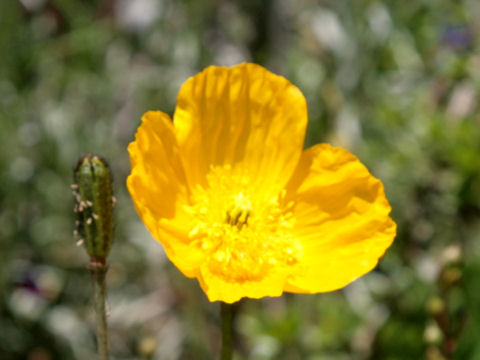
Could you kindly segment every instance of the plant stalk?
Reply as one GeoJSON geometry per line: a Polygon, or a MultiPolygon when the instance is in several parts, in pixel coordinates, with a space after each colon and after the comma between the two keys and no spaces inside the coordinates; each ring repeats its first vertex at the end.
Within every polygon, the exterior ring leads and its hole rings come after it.
{"type": "Polygon", "coordinates": [[[94,285],[94,299],[96,315],[97,338],[98,354],[99,360],[108,360],[109,358],[107,323],[105,307],[106,293],[106,274],[108,267],[103,260],[91,260],[88,266],[88,268],[92,274],[94,285]]]}
{"type": "Polygon", "coordinates": [[[222,339],[221,356],[221,360],[231,360],[233,352],[233,305],[221,302],[221,323],[222,339]]]}

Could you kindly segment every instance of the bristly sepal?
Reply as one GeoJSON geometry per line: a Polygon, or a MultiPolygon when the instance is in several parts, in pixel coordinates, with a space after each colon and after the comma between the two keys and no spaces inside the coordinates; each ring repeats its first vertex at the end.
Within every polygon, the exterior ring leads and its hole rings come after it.
{"type": "Polygon", "coordinates": [[[92,154],[88,154],[80,157],[74,170],[74,184],[72,184],[72,188],[75,199],[75,203],[74,210],[77,216],[75,236],[78,238],[77,244],[84,244],[87,252],[91,259],[105,260],[110,250],[113,237],[113,221],[112,216],[113,202],[112,179],[110,167],[106,161],[99,156],[92,154]]]}

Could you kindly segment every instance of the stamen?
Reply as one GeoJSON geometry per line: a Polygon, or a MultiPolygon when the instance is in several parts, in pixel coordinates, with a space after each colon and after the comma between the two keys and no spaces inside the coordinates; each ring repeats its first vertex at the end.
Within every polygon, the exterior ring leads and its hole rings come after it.
{"type": "Polygon", "coordinates": [[[192,246],[197,246],[207,252],[209,270],[228,281],[243,281],[260,279],[272,271],[274,267],[292,265],[298,262],[301,250],[297,242],[290,233],[290,229],[294,221],[291,211],[293,204],[284,205],[284,193],[278,194],[271,194],[264,192],[252,191],[250,179],[243,174],[236,172],[227,166],[212,168],[207,178],[208,186],[204,188],[198,187],[193,194],[193,205],[185,209],[197,220],[189,235],[192,240],[192,246]]]}

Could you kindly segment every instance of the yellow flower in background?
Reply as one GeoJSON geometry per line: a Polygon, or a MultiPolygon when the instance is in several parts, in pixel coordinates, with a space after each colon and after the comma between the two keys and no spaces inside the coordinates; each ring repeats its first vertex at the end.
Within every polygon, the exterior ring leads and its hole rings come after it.
{"type": "Polygon", "coordinates": [[[244,297],[256,298],[281,295],[283,291],[298,293],[317,293],[339,289],[373,269],[393,240],[396,232],[396,225],[389,216],[391,208],[385,197],[383,185],[348,151],[322,143],[303,151],[307,119],[306,101],[300,90],[283,77],[275,75],[258,65],[242,64],[229,68],[212,66],[186,81],[179,92],[173,123],[168,115],[159,111],[146,112],[134,140],[128,148],[133,169],[126,183],[139,215],[154,237],[162,243],[169,258],[184,275],[197,279],[210,301],[234,302],[244,297]]]}

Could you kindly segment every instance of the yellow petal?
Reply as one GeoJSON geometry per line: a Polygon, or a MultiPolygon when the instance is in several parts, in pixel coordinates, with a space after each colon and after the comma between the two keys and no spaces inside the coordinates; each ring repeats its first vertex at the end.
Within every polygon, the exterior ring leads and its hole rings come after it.
{"type": "Polygon", "coordinates": [[[379,180],[373,177],[357,158],[345,150],[321,143],[305,151],[302,156],[295,172],[287,186],[287,198],[294,201],[293,213],[295,220],[293,234],[300,242],[303,248],[303,255],[299,264],[288,280],[285,290],[290,292],[309,293],[332,291],[342,287],[373,269],[388,247],[392,244],[396,231],[396,225],[389,216],[391,208],[385,197],[383,186],[379,180]]]}
{"type": "Polygon", "coordinates": [[[245,281],[237,282],[229,281],[212,273],[207,263],[201,266],[201,274],[198,278],[201,287],[210,301],[222,301],[228,303],[232,303],[237,301],[244,297],[257,299],[267,296],[279,296],[283,293],[286,277],[285,271],[278,270],[265,276],[261,280],[253,281],[245,281]]]}
{"type": "Polygon", "coordinates": [[[134,142],[130,143],[129,149],[132,171],[127,180],[127,186],[139,215],[153,236],[164,245],[167,254],[172,262],[186,275],[192,277],[196,274],[198,267],[203,255],[194,247],[189,246],[188,225],[192,221],[184,210],[189,201],[189,191],[186,181],[183,166],[180,159],[178,146],[171,120],[168,115],[158,111],[151,111],[146,113],[142,118],[142,123],[137,131],[134,142]]]}
{"type": "Polygon", "coordinates": [[[290,177],[300,157],[304,139],[307,117],[306,103],[302,93],[285,78],[275,75],[258,65],[244,63],[231,68],[210,66],[199,74],[189,79],[182,87],[178,96],[174,122],[181,153],[184,159],[186,175],[190,183],[205,185],[205,178],[211,167],[229,165],[236,170],[244,171],[252,180],[252,185],[260,189],[268,189],[274,193],[283,187],[290,177]]]}

